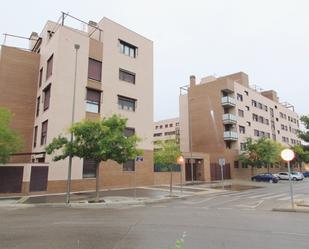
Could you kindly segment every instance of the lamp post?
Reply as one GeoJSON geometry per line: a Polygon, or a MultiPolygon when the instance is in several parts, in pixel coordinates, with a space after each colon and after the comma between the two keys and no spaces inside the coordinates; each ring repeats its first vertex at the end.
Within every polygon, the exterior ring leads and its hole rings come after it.
{"type": "Polygon", "coordinates": [[[294,210],[294,205],[293,190],[291,178],[291,175],[290,162],[295,156],[293,150],[289,149],[285,149],[281,151],[281,158],[288,163],[288,167],[289,181],[290,189],[291,205],[294,210]]]}
{"type": "Polygon", "coordinates": [[[179,156],[177,159],[177,162],[180,166],[180,179],[181,191],[182,194],[183,190],[183,182],[181,181],[183,181],[182,177],[183,179],[182,172],[182,166],[184,162],[184,158],[183,156],[179,156]]]}
{"type": "MultiPolygon", "coordinates": [[[[76,89],[76,85],[77,67],[77,57],[80,46],[79,44],[74,44],[75,54],[75,62],[74,81],[73,94],[72,105],[72,109],[71,126],[73,125],[75,118],[75,107],[76,89]]],[[[69,158],[68,173],[67,186],[66,203],[67,207],[70,203],[71,182],[72,161],[72,153],[70,153],[69,158]]],[[[71,131],[70,138],[70,142],[72,145],[73,139],[73,134],[71,131]]]]}

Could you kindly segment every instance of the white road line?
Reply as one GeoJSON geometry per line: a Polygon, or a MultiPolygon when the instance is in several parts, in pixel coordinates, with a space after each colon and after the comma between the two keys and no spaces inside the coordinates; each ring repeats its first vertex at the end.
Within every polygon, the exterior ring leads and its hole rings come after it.
{"type": "MultiPolygon", "coordinates": [[[[277,199],[280,201],[285,201],[290,199],[290,196],[288,196],[283,198],[277,199]]],[[[296,194],[298,195],[294,195],[294,199],[297,198],[304,196],[304,194],[296,194]]]]}
{"type": "Polygon", "coordinates": [[[249,198],[251,199],[264,197],[276,194],[277,193],[265,193],[267,194],[263,194],[251,196],[249,198]]]}
{"type": "Polygon", "coordinates": [[[220,206],[227,203],[239,200],[241,198],[234,198],[221,202],[208,205],[208,207],[213,207],[220,206]]]}
{"type": "Polygon", "coordinates": [[[254,205],[242,204],[236,205],[234,205],[238,207],[254,209],[261,205],[264,201],[262,200],[259,201],[252,204],[254,205]]]}
{"type": "Polygon", "coordinates": [[[215,209],[222,210],[231,210],[233,208],[227,207],[219,207],[215,209]]]}
{"type": "Polygon", "coordinates": [[[215,196],[216,197],[211,197],[203,199],[204,200],[194,201],[187,201],[183,203],[185,204],[191,205],[200,204],[206,202],[215,198],[217,197],[215,196]]]}
{"type": "Polygon", "coordinates": [[[274,195],[266,197],[260,198],[263,200],[273,199],[276,198],[286,196],[286,194],[277,194],[279,195],[274,195]]]}

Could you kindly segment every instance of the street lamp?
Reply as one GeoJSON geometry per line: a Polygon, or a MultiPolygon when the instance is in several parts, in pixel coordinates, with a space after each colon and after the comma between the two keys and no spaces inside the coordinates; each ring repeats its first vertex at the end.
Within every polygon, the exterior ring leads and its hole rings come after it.
{"type": "Polygon", "coordinates": [[[181,191],[182,194],[183,190],[183,182],[181,181],[183,181],[182,177],[183,179],[182,170],[182,166],[185,160],[183,156],[179,156],[177,159],[177,164],[181,165],[180,166],[180,179],[181,191]]]}
{"type": "MultiPolygon", "coordinates": [[[[74,44],[75,54],[75,62],[74,81],[73,93],[72,106],[72,111],[71,126],[73,125],[75,118],[75,107],[76,89],[76,85],[77,67],[77,57],[80,46],[79,44],[74,44]]],[[[70,203],[71,182],[72,161],[72,153],[70,153],[69,158],[68,172],[67,187],[66,201],[66,205],[69,205],[70,203]]],[[[73,141],[73,134],[71,131],[70,138],[70,142],[72,145],[73,141]]]]}
{"type": "Polygon", "coordinates": [[[289,149],[285,149],[281,151],[281,158],[288,163],[288,169],[289,179],[290,189],[291,205],[293,209],[294,207],[294,205],[293,190],[291,178],[291,175],[290,162],[295,156],[293,150],[289,149]]]}

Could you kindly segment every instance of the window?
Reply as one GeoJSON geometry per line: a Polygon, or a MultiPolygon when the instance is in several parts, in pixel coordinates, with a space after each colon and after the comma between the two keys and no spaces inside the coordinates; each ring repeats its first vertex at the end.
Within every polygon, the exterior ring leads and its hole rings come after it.
{"type": "Polygon", "coordinates": [[[255,129],[254,132],[254,136],[260,137],[259,136],[260,134],[258,130],[255,129]]]}
{"type": "Polygon", "coordinates": [[[120,52],[124,54],[133,58],[135,58],[137,55],[137,47],[124,41],[120,40],[119,39],[120,45],[120,52]]]}
{"type": "Polygon", "coordinates": [[[241,101],[242,103],[243,99],[243,96],[241,94],[237,93],[237,100],[241,101]]]}
{"type": "Polygon", "coordinates": [[[165,124],[165,128],[168,128],[168,124],[165,124]]]}
{"type": "Polygon", "coordinates": [[[234,161],[234,168],[238,168],[239,166],[239,161],[234,161]]]}
{"type": "Polygon", "coordinates": [[[244,117],[244,111],[240,109],[238,109],[238,116],[240,117],[244,117]]]}
{"type": "Polygon", "coordinates": [[[241,134],[245,134],[245,127],[243,126],[239,126],[239,131],[241,134]]]}
{"type": "Polygon", "coordinates": [[[251,122],[248,121],[246,122],[248,126],[251,126],[251,122]]]}
{"type": "Polygon", "coordinates": [[[160,125],[160,129],[164,128],[163,127],[163,125],[160,125]]]}
{"type": "Polygon", "coordinates": [[[40,95],[37,99],[36,113],[36,116],[38,116],[40,111],[40,95]]]}
{"type": "Polygon", "coordinates": [[[258,119],[260,123],[264,123],[264,118],[261,116],[259,116],[258,119]]]}
{"type": "Polygon", "coordinates": [[[119,80],[125,81],[130,83],[135,84],[135,73],[130,72],[123,69],[119,69],[119,80]]]}
{"type": "Polygon", "coordinates": [[[43,90],[44,94],[44,105],[43,103],[44,108],[43,109],[44,111],[48,109],[49,108],[50,100],[51,86],[50,84],[43,90]]]}
{"type": "Polygon", "coordinates": [[[273,108],[270,108],[270,111],[271,117],[274,117],[274,113],[273,108]]]}
{"type": "Polygon", "coordinates": [[[86,111],[89,112],[96,113],[100,113],[100,108],[101,96],[101,92],[96,90],[90,89],[87,88],[86,101],[86,111]]]}
{"type": "Polygon", "coordinates": [[[242,169],[243,168],[248,168],[248,164],[247,164],[243,162],[241,162],[242,169]]]}
{"type": "Polygon", "coordinates": [[[245,148],[246,146],[246,144],[244,143],[240,143],[240,150],[243,151],[247,148],[245,148]]]}
{"type": "Polygon", "coordinates": [[[162,136],[162,133],[154,133],[154,137],[158,137],[162,136]]]}
{"type": "Polygon", "coordinates": [[[166,136],[175,135],[176,133],[176,131],[171,131],[169,132],[165,132],[164,135],[166,136]]]}
{"type": "Polygon", "coordinates": [[[134,99],[122,96],[119,96],[118,94],[118,105],[119,109],[130,111],[133,111],[134,112],[136,108],[136,100],[134,99]]]}
{"type": "Polygon", "coordinates": [[[131,160],[126,161],[128,162],[123,163],[123,171],[135,171],[135,160],[131,159],[131,160]]]}
{"type": "Polygon", "coordinates": [[[251,107],[247,106],[245,107],[248,112],[250,109],[250,108],[251,107]]]}
{"type": "Polygon", "coordinates": [[[43,72],[43,68],[41,68],[39,72],[39,87],[41,87],[42,83],[43,72]]]}
{"type": "Polygon", "coordinates": [[[258,115],[254,114],[252,114],[253,121],[258,121],[258,115]]]}
{"type": "Polygon", "coordinates": [[[88,78],[93,80],[100,81],[101,81],[102,67],[102,62],[96,60],[91,58],[89,58],[88,65],[88,78]]]}
{"type": "Polygon", "coordinates": [[[83,178],[95,178],[96,176],[96,171],[97,163],[93,160],[88,159],[84,159],[83,162],[83,178]]]}
{"type": "Polygon", "coordinates": [[[248,91],[244,91],[247,96],[249,95],[248,91]]]}
{"type": "Polygon", "coordinates": [[[173,127],[173,126],[172,122],[170,125],[169,123],[169,127],[173,127]]]}
{"type": "Polygon", "coordinates": [[[47,144],[46,143],[47,137],[48,121],[47,119],[46,122],[45,120],[42,124],[41,131],[41,145],[47,144]]]}
{"type": "Polygon", "coordinates": [[[124,135],[127,137],[131,137],[131,136],[135,135],[135,128],[126,127],[124,131],[124,135]]]}
{"type": "Polygon", "coordinates": [[[268,125],[269,125],[269,119],[265,119],[265,124],[268,125]]]}
{"type": "Polygon", "coordinates": [[[268,111],[268,107],[265,105],[264,104],[263,109],[267,112],[268,111]]]}
{"type": "Polygon", "coordinates": [[[176,126],[179,126],[179,122],[176,122],[176,126]]]}
{"type": "Polygon", "coordinates": [[[258,103],[258,108],[260,109],[264,108],[263,107],[262,103],[258,103]]]}
{"type": "Polygon", "coordinates": [[[34,137],[33,146],[35,149],[37,142],[37,138],[38,126],[35,126],[34,129],[34,137]]]}
{"type": "Polygon", "coordinates": [[[47,61],[47,66],[46,75],[46,79],[47,79],[52,75],[53,67],[53,55],[51,55],[49,59],[47,61]]]}
{"type": "Polygon", "coordinates": [[[257,102],[254,100],[252,100],[252,106],[257,107],[257,102]]]}

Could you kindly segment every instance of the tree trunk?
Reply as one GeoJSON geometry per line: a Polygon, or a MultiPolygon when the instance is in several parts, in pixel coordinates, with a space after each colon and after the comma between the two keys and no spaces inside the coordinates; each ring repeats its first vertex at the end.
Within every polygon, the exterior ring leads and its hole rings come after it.
{"type": "Polygon", "coordinates": [[[96,168],[96,189],[95,202],[99,202],[100,196],[99,197],[100,182],[99,166],[99,163],[96,168]]]}
{"type": "Polygon", "coordinates": [[[268,173],[270,173],[270,167],[268,163],[267,166],[268,173]]]}
{"type": "Polygon", "coordinates": [[[251,176],[254,176],[254,166],[251,166],[251,176]]]}

